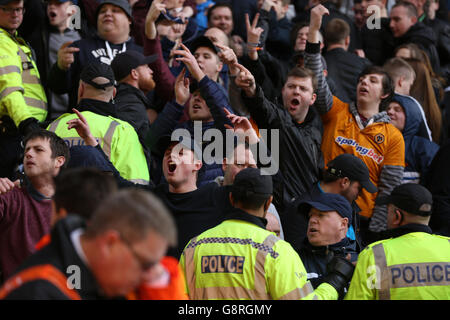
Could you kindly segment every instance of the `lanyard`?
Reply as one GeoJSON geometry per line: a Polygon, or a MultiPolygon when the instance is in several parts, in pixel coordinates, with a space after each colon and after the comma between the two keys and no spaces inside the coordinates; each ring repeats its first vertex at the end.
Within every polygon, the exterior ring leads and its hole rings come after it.
{"type": "MultiPolygon", "coordinates": [[[[105,41],[106,51],[109,58],[109,63],[106,64],[111,64],[111,63],[114,58],[111,47],[110,46],[108,41],[105,41]]],[[[125,52],[126,50],[126,43],[123,43],[122,49],[121,52],[125,52]]]]}

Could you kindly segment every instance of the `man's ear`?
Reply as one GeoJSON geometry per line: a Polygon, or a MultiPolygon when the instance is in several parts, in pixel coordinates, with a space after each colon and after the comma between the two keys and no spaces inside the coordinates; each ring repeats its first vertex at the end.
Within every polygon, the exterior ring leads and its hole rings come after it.
{"type": "Polygon", "coordinates": [[[217,66],[217,71],[220,72],[222,70],[223,66],[223,62],[220,61],[217,66]]]}
{"type": "Polygon", "coordinates": [[[230,203],[234,208],[234,206],[235,202],[234,204],[234,199],[231,192],[229,194],[229,199],[230,203]]]}
{"type": "Polygon", "coordinates": [[[265,202],[264,207],[264,213],[268,213],[267,212],[269,208],[271,203],[272,203],[273,197],[274,196],[270,196],[270,198],[265,202]]]}
{"type": "Polygon", "coordinates": [[[64,156],[59,156],[55,158],[55,167],[57,168],[61,168],[64,164],[66,160],[64,156]]]}

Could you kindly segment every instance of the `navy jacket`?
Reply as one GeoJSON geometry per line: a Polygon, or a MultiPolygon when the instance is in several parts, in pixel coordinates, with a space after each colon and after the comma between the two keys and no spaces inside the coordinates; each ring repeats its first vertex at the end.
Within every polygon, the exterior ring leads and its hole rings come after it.
{"type": "Polygon", "coordinates": [[[405,114],[405,126],[402,132],[405,143],[405,168],[404,172],[403,183],[410,182],[422,182],[421,178],[425,175],[435,155],[439,149],[438,145],[430,140],[426,132],[424,119],[419,108],[421,108],[411,97],[397,94],[396,93],[391,101],[399,103],[403,107],[405,114]]]}
{"type": "Polygon", "coordinates": [[[356,248],[356,242],[352,241],[347,238],[342,239],[340,242],[326,246],[316,247],[310,244],[307,238],[306,238],[302,246],[298,252],[307,272],[308,278],[311,282],[311,283],[315,289],[323,282],[323,278],[328,274],[327,269],[327,264],[331,261],[334,256],[338,256],[345,259],[349,253],[351,262],[356,262],[358,257],[358,252],[356,248]]]}

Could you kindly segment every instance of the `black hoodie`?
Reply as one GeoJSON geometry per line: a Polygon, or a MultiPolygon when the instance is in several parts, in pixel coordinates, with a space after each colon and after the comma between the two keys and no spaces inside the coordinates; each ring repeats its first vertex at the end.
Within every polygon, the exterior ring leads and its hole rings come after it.
{"type": "Polygon", "coordinates": [[[417,45],[426,52],[429,58],[433,69],[438,74],[440,70],[440,62],[438,54],[436,47],[437,41],[437,37],[432,29],[421,22],[418,22],[411,27],[403,36],[394,39],[396,47],[402,44],[413,43],[417,45]]]}

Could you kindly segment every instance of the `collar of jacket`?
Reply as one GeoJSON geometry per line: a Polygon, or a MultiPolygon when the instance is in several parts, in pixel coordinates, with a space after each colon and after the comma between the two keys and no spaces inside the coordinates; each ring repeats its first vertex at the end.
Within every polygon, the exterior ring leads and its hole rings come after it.
{"type": "Polygon", "coordinates": [[[148,99],[143,92],[143,91],[127,83],[120,83],[117,87],[117,95],[125,93],[126,94],[130,94],[134,95],[143,102],[144,105],[147,106],[150,104],[148,99]]]}
{"type": "Polygon", "coordinates": [[[386,239],[391,238],[396,238],[404,235],[409,233],[418,232],[422,232],[430,234],[432,234],[432,230],[431,229],[428,225],[418,224],[410,223],[412,224],[407,224],[394,229],[387,230],[385,233],[385,237],[382,238],[386,239]]]}
{"type": "Polygon", "coordinates": [[[62,260],[63,265],[61,266],[64,268],[71,265],[79,266],[81,278],[80,280],[81,288],[80,295],[86,299],[103,299],[105,298],[100,287],[97,283],[93,274],[89,268],[81,259],[76,252],[71,239],[71,233],[77,229],[86,227],[85,221],[80,217],[76,215],[69,215],[65,218],[57,222],[51,232],[51,241],[49,245],[57,251],[62,260]]]}
{"type": "MultiPolygon", "coordinates": [[[[374,115],[369,119],[368,118],[368,122],[372,119],[373,119],[373,123],[379,122],[380,123],[390,123],[390,119],[385,110],[374,115]]],[[[356,117],[358,116],[359,118],[359,114],[355,103],[353,102],[352,101],[349,105],[349,111],[356,117]]]]}
{"type": "Polygon", "coordinates": [[[226,218],[223,220],[240,220],[252,223],[264,229],[266,229],[267,221],[267,219],[260,217],[255,216],[237,208],[233,208],[232,212],[227,213],[226,218]]]}
{"type": "Polygon", "coordinates": [[[316,254],[322,254],[326,255],[331,251],[335,254],[341,254],[343,257],[345,252],[348,249],[356,251],[356,245],[355,241],[350,240],[348,237],[343,238],[342,240],[334,244],[323,246],[314,246],[309,242],[307,236],[304,241],[304,248],[316,254]]]}
{"type": "Polygon", "coordinates": [[[82,99],[79,103],[77,107],[77,108],[80,112],[85,111],[90,111],[103,116],[109,116],[116,117],[116,107],[113,103],[109,102],[105,102],[93,99],[82,99]]]}

